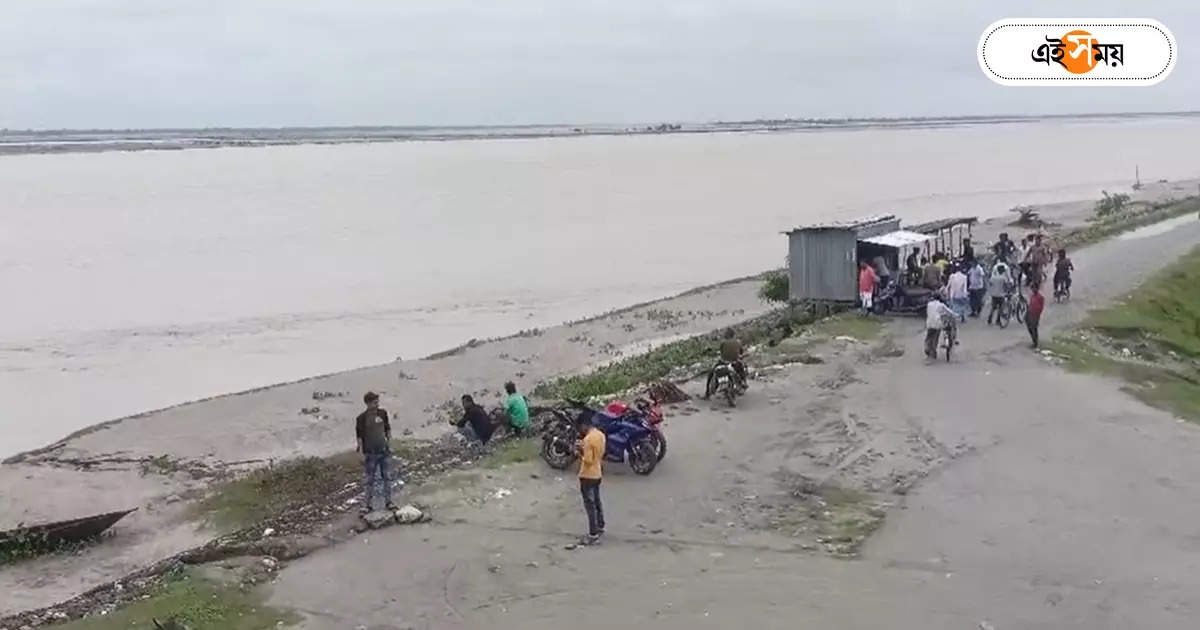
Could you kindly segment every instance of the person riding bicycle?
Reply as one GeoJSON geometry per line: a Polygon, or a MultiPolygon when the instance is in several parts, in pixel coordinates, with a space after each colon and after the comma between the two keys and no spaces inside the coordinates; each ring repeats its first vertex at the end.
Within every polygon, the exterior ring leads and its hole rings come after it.
{"type": "Polygon", "coordinates": [[[992,247],[993,252],[998,262],[1010,263],[1015,261],[1013,259],[1016,253],[1016,246],[1014,242],[1010,240],[1007,233],[999,233],[999,239],[992,247]]]}
{"type": "Polygon", "coordinates": [[[991,300],[991,307],[988,314],[987,323],[991,326],[994,317],[998,318],[1006,300],[1012,295],[1015,289],[1015,284],[1006,265],[1002,262],[996,265],[987,283],[987,292],[991,300]]]}
{"type": "Polygon", "coordinates": [[[1059,249],[1057,253],[1057,259],[1055,268],[1054,283],[1054,293],[1055,297],[1065,294],[1069,291],[1071,284],[1071,274],[1073,267],[1071,260],[1067,257],[1065,249],[1059,249]]]}

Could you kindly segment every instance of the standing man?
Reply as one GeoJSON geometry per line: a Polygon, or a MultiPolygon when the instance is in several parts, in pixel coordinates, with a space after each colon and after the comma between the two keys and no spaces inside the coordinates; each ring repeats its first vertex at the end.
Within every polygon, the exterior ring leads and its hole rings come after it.
{"type": "Polygon", "coordinates": [[[920,254],[920,248],[913,248],[906,260],[907,283],[910,285],[918,285],[921,275],[920,254]]]}
{"type": "Polygon", "coordinates": [[[996,265],[988,281],[987,293],[991,300],[991,306],[987,320],[988,325],[992,325],[994,317],[998,320],[1000,311],[1004,307],[1004,303],[1013,289],[1013,281],[1005,264],[1001,262],[996,265]]]}
{"type": "Polygon", "coordinates": [[[967,238],[962,240],[962,257],[967,264],[973,264],[975,257],[974,250],[970,239],[967,238]]]}
{"type": "Polygon", "coordinates": [[[1040,318],[1044,309],[1045,302],[1044,297],[1040,292],[1040,283],[1035,283],[1031,288],[1031,295],[1029,300],[1028,311],[1026,315],[1026,323],[1032,342],[1032,349],[1039,349],[1039,332],[1040,318]]]}
{"type": "Polygon", "coordinates": [[[604,533],[605,525],[603,510],[600,494],[600,488],[602,477],[602,464],[606,447],[606,437],[604,433],[593,426],[590,415],[585,414],[578,423],[578,432],[581,438],[578,446],[580,457],[579,480],[582,499],[588,522],[588,533],[582,544],[589,545],[597,543],[604,533]]]}
{"type": "Polygon", "coordinates": [[[972,317],[979,317],[982,311],[983,305],[983,300],[986,293],[985,275],[984,270],[979,261],[974,259],[968,262],[970,267],[967,273],[968,283],[968,291],[972,317]]]}
{"type": "Polygon", "coordinates": [[[961,322],[965,322],[970,305],[968,287],[968,278],[961,266],[955,265],[947,281],[947,295],[951,308],[958,316],[961,322]]]}
{"type": "Polygon", "coordinates": [[[925,356],[930,359],[937,359],[938,343],[942,329],[948,326],[953,326],[957,315],[942,302],[938,294],[934,293],[927,304],[926,334],[925,343],[925,356]]]}
{"type": "Polygon", "coordinates": [[[936,263],[927,261],[922,269],[921,278],[921,286],[932,291],[938,291],[942,286],[942,270],[936,263]]]}
{"type": "Polygon", "coordinates": [[[860,302],[863,315],[868,315],[873,305],[873,298],[878,278],[877,274],[866,260],[862,260],[859,264],[859,290],[860,302]]]}
{"type": "Polygon", "coordinates": [[[518,393],[515,384],[510,381],[504,384],[505,391],[507,396],[504,402],[504,409],[508,416],[509,423],[513,432],[518,435],[524,435],[528,433],[531,425],[527,402],[524,397],[518,393]]]}
{"type": "Polygon", "coordinates": [[[367,409],[356,418],[357,451],[363,453],[365,476],[365,499],[361,511],[364,515],[371,512],[376,483],[381,483],[383,487],[382,491],[386,509],[393,510],[397,508],[392,501],[390,440],[391,432],[388,413],[379,406],[379,396],[373,392],[368,392],[363,396],[367,409]]]}

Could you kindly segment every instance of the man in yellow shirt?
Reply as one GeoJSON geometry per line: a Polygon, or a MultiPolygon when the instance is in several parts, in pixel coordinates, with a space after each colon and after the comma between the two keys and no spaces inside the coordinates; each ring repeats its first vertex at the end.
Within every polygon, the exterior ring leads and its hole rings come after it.
{"type": "Polygon", "coordinates": [[[606,437],[604,433],[592,425],[591,418],[585,417],[579,421],[578,429],[581,439],[578,446],[580,457],[579,481],[584,506],[588,521],[589,531],[583,543],[588,545],[597,543],[604,532],[605,525],[600,493],[600,487],[602,476],[602,467],[606,446],[606,437]]]}

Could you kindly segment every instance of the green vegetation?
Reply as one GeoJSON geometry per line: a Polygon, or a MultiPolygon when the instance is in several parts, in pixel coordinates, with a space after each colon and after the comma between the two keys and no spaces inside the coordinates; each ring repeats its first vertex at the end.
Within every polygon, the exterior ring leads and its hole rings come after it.
{"type": "Polygon", "coordinates": [[[147,598],[138,600],[102,616],[90,616],[51,627],[61,630],[112,630],[141,629],[154,630],[153,618],[164,624],[171,618],[190,630],[263,630],[293,625],[299,621],[295,615],[272,609],[263,605],[262,597],[255,592],[232,586],[224,586],[185,570],[168,577],[163,583],[152,589],[147,598]]]}
{"type": "Polygon", "coordinates": [[[1106,191],[1102,191],[1103,198],[1095,204],[1096,215],[1102,217],[1122,212],[1131,199],[1130,195],[1123,193],[1110,194],[1106,191]]]}
{"type": "Polygon", "coordinates": [[[1128,382],[1127,390],[1148,404],[1174,412],[1181,417],[1200,422],[1200,294],[1195,289],[1200,286],[1200,247],[1141,286],[1119,304],[1091,313],[1078,330],[1056,338],[1049,349],[1067,358],[1067,365],[1076,370],[1096,372],[1120,378],[1128,382]]]}
{"type": "Polygon", "coordinates": [[[757,294],[760,299],[765,302],[779,304],[787,304],[790,298],[789,287],[789,274],[785,271],[771,271],[764,275],[763,279],[764,281],[757,294]]]}
{"type": "Polygon", "coordinates": [[[47,541],[45,535],[27,534],[19,534],[13,539],[7,540],[0,549],[0,567],[45,555],[78,553],[89,547],[102,541],[112,534],[108,532],[88,539],[64,543],[51,543],[47,541]]]}
{"type": "MultiPolygon", "coordinates": [[[[532,392],[542,399],[587,399],[614,395],[653,381],[667,378],[680,369],[705,369],[716,357],[721,335],[718,331],[665,345],[644,354],[607,365],[588,374],[567,377],[541,384],[532,392]]],[[[754,345],[789,336],[795,327],[810,324],[814,319],[810,314],[789,308],[774,312],[732,327],[743,344],[754,345]]]]}
{"type": "Polygon", "coordinates": [[[253,471],[242,477],[225,482],[214,487],[212,494],[195,505],[195,511],[223,529],[240,529],[281,513],[293,507],[320,500],[340,489],[347,483],[359,479],[362,468],[357,453],[350,452],[328,458],[304,457],[273,464],[253,471]]]}
{"type": "Polygon", "coordinates": [[[1057,246],[1069,249],[1077,248],[1100,241],[1118,234],[1186,214],[1200,212],[1200,197],[1190,197],[1181,201],[1170,200],[1152,204],[1127,204],[1126,210],[1107,215],[1087,226],[1068,231],[1057,237],[1057,246]]]}

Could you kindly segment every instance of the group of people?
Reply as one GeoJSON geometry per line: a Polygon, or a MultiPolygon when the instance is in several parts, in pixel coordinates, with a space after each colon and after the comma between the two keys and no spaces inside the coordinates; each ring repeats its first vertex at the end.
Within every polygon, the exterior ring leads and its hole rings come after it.
{"type": "MultiPolygon", "coordinates": [[[[374,392],[367,392],[363,398],[366,409],[356,417],[355,429],[356,437],[356,450],[363,455],[365,495],[361,511],[365,514],[371,512],[376,493],[385,501],[385,509],[395,510],[392,498],[393,473],[391,457],[391,437],[390,416],[379,404],[380,396],[374,392]]],[[[476,403],[470,395],[462,396],[463,415],[452,421],[466,439],[483,444],[488,443],[500,428],[505,427],[513,434],[524,435],[531,430],[531,421],[528,405],[524,396],[518,393],[514,383],[510,382],[504,384],[505,394],[502,408],[489,413],[476,403]]]]}
{"type": "MultiPolygon", "coordinates": [[[[1038,348],[1040,319],[1045,306],[1045,298],[1041,290],[1046,267],[1052,260],[1051,250],[1040,234],[1025,236],[1019,245],[1009,239],[1007,233],[1002,233],[992,249],[993,263],[990,269],[977,257],[969,239],[964,239],[962,257],[957,261],[951,261],[945,254],[938,252],[928,259],[921,257],[921,251],[914,248],[906,260],[906,283],[932,291],[926,307],[926,328],[925,355],[935,359],[942,332],[972,317],[981,317],[986,298],[991,298],[987,320],[989,325],[996,321],[1005,305],[1024,286],[1030,291],[1025,321],[1033,349],[1038,348]]],[[[1054,291],[1056,296],[1064,294],[1070,289],[1073,265],[1064,249],[1059,249],[1055,260],[1054,291]]],[[[877,279],[870,265],[865,264],[860,267],[860,300],[865,304],[864,310],[869,311],[877,279]]]]}
{"type": "MultiPolygon", "coordinates": [[[[380,396],[374,392],[367,392],[363,398],[366,409],[355,418],[356,450],[363,455],[364,474],[364,500],[360,511],[365,515],[372,511],[376,494],[380,494],[388,511],[396,509],[392,495],[393,476],[390,416],[380,405],[380,396]]],[[[579,438],[575,448],[580,458],[578,475],[581,494],[589,528],[582,544],[598,543],[604,533],[605,524],[600,492],[606,435],[593,425],[589,416],[579,418],[577,429],[579,438]]],[[[528,405],[525,397],[517,392],[515,384],[509,381],[505,386],[504,407],[489,414],[468,395],[462,397],[463,415],[452,423],[468,438],[486,444],[501,426],[506,426],[516,435],[526,435],[531,427],[528,405]]]]}

